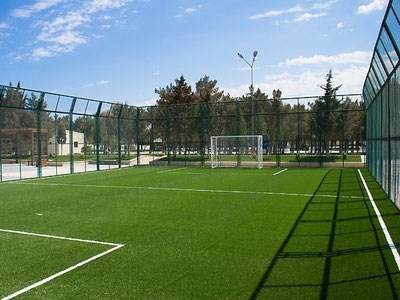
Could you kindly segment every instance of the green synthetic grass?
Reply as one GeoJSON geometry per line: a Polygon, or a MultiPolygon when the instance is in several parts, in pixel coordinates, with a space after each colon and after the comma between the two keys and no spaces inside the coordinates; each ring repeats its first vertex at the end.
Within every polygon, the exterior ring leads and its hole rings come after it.
{"type": "MultiPolygon", "coordinates": [[[[252,297],[263,299],[366,299],[381,299],[396,298],[400,290],[400,275],[394,260],[356,170],[290,169],[275,176],[277,169],[220,169],[198,168],[136,167],[115,170],[0,184],[0,229],[6,229],[125,244],[122,248],[23,294],[20,299],[245,299],[252,297]]],[[[102,252],[111,247],[0,232],[0,298],[102,252]]],[[[400,242],[400,213],[388,199],[366,170],[362,170],[395,242],[400,242]]]]}

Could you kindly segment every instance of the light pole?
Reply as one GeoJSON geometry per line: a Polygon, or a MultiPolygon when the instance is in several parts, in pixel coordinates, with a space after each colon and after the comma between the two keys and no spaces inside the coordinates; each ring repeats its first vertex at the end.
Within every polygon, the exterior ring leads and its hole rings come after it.
{"type": "Polygon", "coordinates": [[[249,88],[251,99],[251,104],[252,122],[252,135],[254,135],[254,104],[253,97],[254,89],[253,82],[254,78],[253,71],[254,64],[256,60],[257,54],[258,56],[258,51],[254,51],[253,53],[253,57],[251,65],[248,61],[247,61],[241,53],[238,53],[238,56],[250,67],[251,71],[251,84],[249,88]]]}

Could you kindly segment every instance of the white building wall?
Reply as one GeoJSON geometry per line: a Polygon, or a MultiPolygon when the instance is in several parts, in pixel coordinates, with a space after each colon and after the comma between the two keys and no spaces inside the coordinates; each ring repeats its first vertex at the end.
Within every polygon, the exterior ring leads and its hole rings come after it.
{"type": "MultiPolygon", "coordinates": [[[[49,137],[48,146],[48,154],[50,154],[55,155],[53,154],[62,155],[69,155],[70,153],[70,131],[66,129],[66,140],[65,144],[56,144],[56,139],[54,134],[50,139],[49,137]]],[[[78,154],[82,153],[82,147],[84,147],[84,133],[74,131],[72,132],[73,138],[73,154],[78,154]]]]}

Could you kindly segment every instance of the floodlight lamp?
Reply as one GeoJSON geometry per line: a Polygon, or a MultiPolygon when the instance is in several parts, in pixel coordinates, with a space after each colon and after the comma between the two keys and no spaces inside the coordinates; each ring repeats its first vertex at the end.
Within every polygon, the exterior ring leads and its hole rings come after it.
{"type": "Polygon", "coordinates": [[[258,54],[258,51],[254,51],[253,54],[253,56],[254,60],[255,60],[258,54]]]}
{"type": "Polygon", "coordinates": [[[238,55],[241,59],[244,59],[243,55],[239,52],[238,55]]]}

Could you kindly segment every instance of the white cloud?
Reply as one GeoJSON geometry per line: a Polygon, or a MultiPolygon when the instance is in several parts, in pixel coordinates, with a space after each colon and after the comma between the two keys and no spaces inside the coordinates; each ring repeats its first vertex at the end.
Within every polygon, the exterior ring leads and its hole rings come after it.
{"type": "Polygon", "coordinates": [[[301,22],[305,21],[306,22],[311,20],[312,19],[318,18],[326,15],[326,13],[321,13],[315,14],[305,13],[299,16],[294,19],[295,22],[301,22]]]}
{"type": "MultiPolygon", "coordinates": [[[[319,86],[325,83],[327,71],[308,71],[298,74],[285,72],[267,76],[260,82],[255,84],[255,89],[259,88],[271,97],[272,90],[279,89],[283,92],[282,97],[290,97],[315,96],[322,95],[323,91],[319,86]]],[[[339,94],[356,93],[360,93],[363,85],[364,80],[368,70],[368,66],[352,66],[340,70],[338,69],[334,70],[333,75],[334,85],[338,85],[343,84],[339,91],[339,94]]],[[[245,84],[237,88],[223,88],[224,91],[232,96],[240,96],[249,92],[248,85],[245,84]]]]}
{"type": "Polygon", "coordinates": [[[59,3],[65,1],[63,0],[37,0],[34,4],[29,6],[25,6],[22,8],[16,9],[12,11],[11,15],[18,18],[28,18],[33,14],[41,11],[56,5],[59,3]]]}
{"type": "Polygon", "coordinates": [[[159,101],[159,98],[154,98],[152,99],[146,100],[139,104],[137,105],[140,106],[152,106],[156,105],[158,99],[159,101]]]}
{"type": "MultiPolygon", "coordinates": [[[[340,0],[330,0],[332,1],[319,2],[308,8],[303,8],[302,6],[298,5],[295,6],[285,10],[272,10],[262,14],[259,14],[251,16],[250,19],[255,20],[263,18],[279,16],[280,15],[286,14],[303,12],[315,10],[326,10],[339,1],[340,0]]],[[[304,13],[304,14],[299,16],[294,19],[295,22],[304,21],[308,21],[314,18],[317,18],[326,15],[325,13],[312,14],[308,13],[304,13]]]]}
{"type": "Polygon", "coordinates": [[[331,6],[335,4],[340,0],[330,0],[332,1],[320,2],[315,4],[310,8],[312,9],[316,9],[318,10],[323,9],[327,9],[331,7],[331,6]]]}
{"type": "Polygon", "coordinates": [[[92,0],[86,4],[87,13],[92,14],[99,11],[104,11],[108,9],[112,9],[119,8],[124,6],[128,3],[134,1],[132,0],[92,0]]]}
{"type": "Polygon", "coordinates": [[[195,12],[199,9],[195,8],[188,8],[184,10],[186,11],[184,12],[191,13],[195,12]]]}
{"type": "Polygon", "coordinates": [[[291,13],[304,11],[304,7],[303,9],[300,5],[296,5],[296,6],[290,8],[286,10],[287,13],[291,13]]]}
{"type": "Polygon", "coordinates": [[[109,84],[111,82],[107,80],[101,80],[96,83],[97,86],[109,84]]]}
{"type": "Polygon", "coordinates": [[[83,86],[85,88],[97,86],[100,86],[109,84],[110,82],[109,80],[105,80],[103,79],[95,83],[89,83],[83,86]]]}
{"type": "Polygon", "coordinates": [[[250,19],[255,20],[268,17],[278,16],[285,13],[283,12],[285,11],[269,11],[263,14],[254,15],[250,17],[250,19]]]}
{"type": "Polygon", "coordinates": [[[305,57],[301,56],[297,58],[284,60],[286,61],[279,64],[281,65],[294,66],[309,64],[333,64],[331,65],[340,64],[368,64],[370,61],[372,53],[368,51],[356,51],[349,53],[343,53],[336,55],[332,56],[320,55],[315,55],[311,57],[305,57]]]}
{"type": "Polygon", "coordinates": [[[387,5],[389,0],[374,0],[369,3],[365,5],[361,5],[358,7],[357,14],[368,14],[374,11],[381,10],[383,10],[386,6],[387,5]]]}
{"type": "Polygon", "coordinates": [[[9,28],[9,25],[5,23],[0,23],[0,31],[1,29],[5,29],[9,28]]]}
{"type": "MultiPolygon", "coordinates": [[[[75,50],[78,46],[87,43],[90,38],[99,38],[100,36],[88,31],[94,21],[106,21],[113,18],[104,12],[113,9],[121,8],[134,0],[86,0],[81,2],[80,6],[74,9],[67,5],[59,9],[61,13],[54,17],[54,13],[48,16],[44,16],[44,20],[36,23],[35,26],[40,27],[40,31],[35,40],[28,43],[35,45],[37,47],[30,52],[30,57],[34,60],[39,60],[42,58],[55,56],[75,50]],[[101,16],[95,17],[94,13],[103,12],[101,16]]],[[[24,13],[26,18],[33,13],[47,8],[61,2],[66,2],[66,0],[37,0],[35,4],[31,6],[21,8],[26,11],[15,14],[21,17],[24,13]]],[[[111,25],[100,24],[99,29],[108,29],[111,25]]]]}
{"type": "Polygon", "coordinates": [[[178,8],[182,11],[182,13],[175,15],[174,18],[181,18],[186,14],[191,14],[198,11],[199,9],[203,7],[203,5],[199,4],[201,5],[193,6],[195,7],[190,7],[186,8],[182,7],[178,8]]]}
{"type": "Polygon", "coordinates": [[[40,47],[33,50],[32,55],[33,60],[37,61],[41,59],[41,58],[50,57],[54,56],[55,54],[54,52],[49,49],[43,48],[44,47],[40,47]]]}
{"type": "Polygon", "coordinates": [[[272,17],[290,13],[299,12],[304,10],[300,5],[296,5],[296,6],[290,8],[286,10],[272,10],[267,12],[263,14],[259,14],[251,16],[250,19],[255,20],[263,18],[272,17]]]}
{"type": "Polygon", "coordinates": [[[339,30],[340,29],[344,27],[344,22],[340,22],[339,23],[338,22],[336,26],[339,30]]]}

